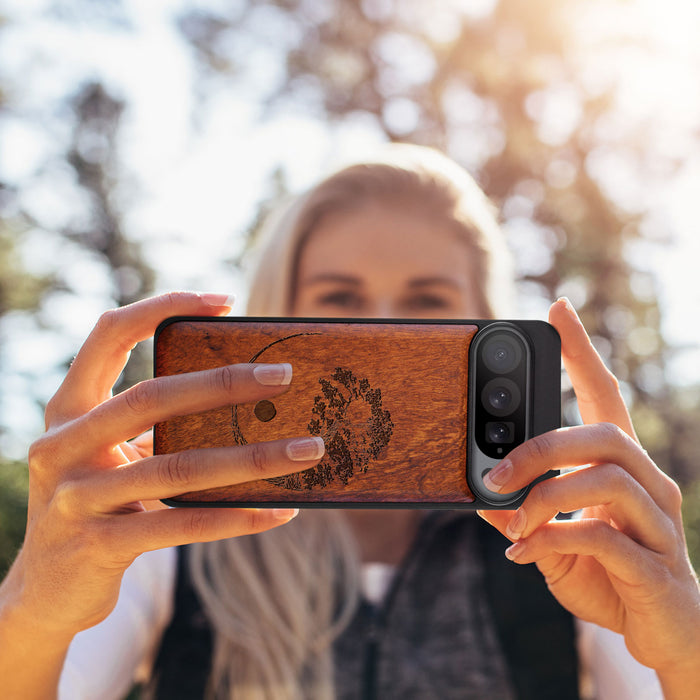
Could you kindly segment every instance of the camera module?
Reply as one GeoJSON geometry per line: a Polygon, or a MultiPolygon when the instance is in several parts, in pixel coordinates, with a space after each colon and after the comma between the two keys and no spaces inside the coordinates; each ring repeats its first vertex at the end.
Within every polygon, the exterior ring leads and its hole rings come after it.
{"type": "Polygon", "coordinates": [[[525,440],[530,430],[530,365],[532,357],[528,341],[521,331],[510,322],[495,322],[491,327],[487,327],[473,345],[471,357],[473,361],[470,379],[472,383],[472,410],[475,447],[484,459],[500,459],[511,449],[525,440]]]}
{"type": "Polygon", "coordinates": [[[494,507],[508,507],[516,502],[527,492],[524,488],[512,493],[495,493],[485,485],[484,476],[515,448],[531,437],[560,424],[560,342],[555,330],[541,321],[505,321],[488,321],[478,330],[469,350],[469,366],[467,479],[470,488],[477,498],[494,507]]]}

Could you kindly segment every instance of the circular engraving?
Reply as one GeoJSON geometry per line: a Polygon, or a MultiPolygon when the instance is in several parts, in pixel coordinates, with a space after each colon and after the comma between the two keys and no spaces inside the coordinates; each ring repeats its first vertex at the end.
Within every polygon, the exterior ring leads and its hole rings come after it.
{"type": "Polygon", "coordinates": [[[337,478],[345,486],[353,475],[366,473],[371,462],[378,457],[390,441],[394,426],[389,411],[382,408],[381,389],[371,387],[368,379],[358,379],[350,369],[336,368],[329,378],[318,378],[322,393],[315,397],[308,429],[310,434],[323,437],[326,447],[326,454],[319,464],[302,472],[269,479],[270,482],[287,489],[298,490],[327,486],[337,478]]]}
{"type": "MultiPolygon", "coordinates": [[[[267,440],[263,426],[277,416],[275,424],[294,425],[314,436],[322,436],[326,446],[326,454],[316,466],[293,474],[267,479],[272,484],[290,490],[308,490],[327,487],[334,482],[346,485],[352,477],[366,473],[390,442],[394,427],[389,411],[382,406],[382,393],[380,387],[372,386],[368,378],[358,378],[350,368],[337,367],[323,376],[316,375],[319,389],[315,396],[308,388],[295,395],[293,387],[273,404],[265,400],[258,402],[252,412],[243,405],[233,405],[232,410],[232,436],[235,444],[248,444],[248,440],[267,440]]],[[[316,333],[301,333],[276,340],[255,353],[250,362],[256,361],[274,346],[279,349],[280,344],[304,342],[305,338],[316,333]]]]}

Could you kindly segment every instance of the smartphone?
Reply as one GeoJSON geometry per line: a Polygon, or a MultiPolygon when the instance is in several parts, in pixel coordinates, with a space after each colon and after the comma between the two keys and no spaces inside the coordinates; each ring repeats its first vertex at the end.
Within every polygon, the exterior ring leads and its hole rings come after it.
{"type": "Polygon", "coordinates": [[[497,494],[485,488],[482,477],[512,449],[530,437],[560,427],[561,360],[559,335],[551,325],[543,321],[338,319],[245,317],[173,317],[161,323],[155,335],[154,374],[160,376],[203,370],[234,363],[291,362],[294,376],[287,392],[270,400],[234,405],[194,415],[173,418],[154,426],[154,450],[157,455],[198,448],[239,445],[307,434],[323,437],[327,452],[317,466],[290,475],[184,494],[164,501],[171,506],[291,507],[516,508],[530,487],[508,494],[497,494]]]}

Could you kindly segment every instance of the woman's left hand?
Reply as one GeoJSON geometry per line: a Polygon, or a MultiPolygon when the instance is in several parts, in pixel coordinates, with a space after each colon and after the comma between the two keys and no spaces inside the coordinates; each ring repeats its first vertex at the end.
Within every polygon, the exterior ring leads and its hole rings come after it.
{"type": "Polygon", "coordinates": [[[629,651],[639,662],[656,669],[667,697],[688,697],[700,687],[700,588],[688,556],[681,516],[681,494],[677,484],[658,468],[638,442],[616,378],[606,369],[569,302],[561,299],[550,308],[550,321],[561,335],[563,360],[575,391],[584,425],[556,430],[534,438],[517,447],[484,480],[489,488],[505,493],[516,491],[551,469],[575,469],[535,484],[518,511],[484,511],[479,514],[516,543],[507,550],[507,556],[517,563],[535,563],[544,576],[551,592],[573,615],[623,634],[629,651]],[[558,512],[568,512],[581,509],[581,518],[565,521],[552,520],[558,512]]]}

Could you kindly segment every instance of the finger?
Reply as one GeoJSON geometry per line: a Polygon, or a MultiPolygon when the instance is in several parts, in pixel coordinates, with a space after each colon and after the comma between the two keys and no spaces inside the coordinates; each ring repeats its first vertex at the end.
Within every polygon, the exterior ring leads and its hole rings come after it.
{"type": "Polygon", "coordinates": [[[132,439],[127,442],[121,444],[120,448],[126,459],[131,462],[153,455],[153,430],[151,429],[132,439]]]}
{"type": "Polygon", "coordinates": [[[124,461],[132,462],[147,456],[141,453],[137,447],[130,441],[122,444],[119,447],[121,453],[124,457],[124,461]]]}
{"type": "Polygon", "coordinates": [[[670,519],[661,511],[648,494],[624,469],[612,464],[605,464],[592,467],[584,468],[542,481],[535,485],[522,505],[511,519],[506,528],[506,535],[513,540],[529,537],[535,530],[551,520],[559,512],[569,512],[589,507],[602,508],[615,527],[646,548],[660,553],[676,546],[675,531],[670,519]]]}
{"type": "Polygon", "coordinates": [[[107,446],[112,446],[127,440],[158,423],[173,417],[198,413],[223,406],[260,400],[278,395],[287,389],[292,377],[291,365],[284,363],[276,364],[246,363],[146,380],[104,402],[63,429],[66,437],[73,436],[76,449],[83,453],[107,446]]]}
{"type": "Polygon", "coordinates": [[[196,542],[205,542],[258,533],[286,523],[298,513],[297,509],[287,508],[253,509],[223,508],[170,508],[114,517],[107,528],[113,529],[109,539],[117,551],[123,552],[127,558],[135,557],[146,551],[196,542]]]}
{"type": "Polygon", "coordinates": [[[47,427],[56,421],[75,417],[83,414],[109,397],[113,386],[124,367],[131,351],[137,343],[152,336],[159,323],[170,316],[179,315],[220,315],[230,310],[232,301],[226,295],[183,292],[175,292],[140,301],[104,313],[78,353],[62,384],[47,407],[46,414],[47,427]]]}
{"type": "Polygon", "coordinates": [[[502,510],[477,510],[477,515],[494,527],[506,537],[508,537],[506,530],[516,511],[506,510],[502,510]]]}
{"type": "Polygon", "coordinates": [[[561,298],[550,307],[549,320],[561,337],[563,362],[572,383],[582,418],[585,423],[611,422],[617,425],[636,440],[636,435],[616,377],[605,366],[568,299],[561,298]]]}
{"type": "Polygon", "coordinates": [[[557,582],[552,579],[554,572],[561,569],[559,565],[561,556],[572,555],[590,556],[600,563],[606,570],[620,581],[629,585],[635,585],[642,579],[655,575],[658,566],[655,554],[651,553],[622,532],[598,519],[583,519],[566,521],[553,521],[535,531],[530,537],[519,541],[507,549],[507,557],[519,564],[536,563],[547,579],[548,584],[552,585],[557,582]]]}
{"type": "Polygon", "coordinates": [[[151,456],[153,453],[153,430],[151,429],[130,440],[129,444],[133,448],[140,458],[151,456]]]}
{"type": "Polygon", "coordinates": [[[150,457],[119,468],[97,472],[93,478],[81,480],[73,486],[72,498],[77,503],[90,503],[97,511],[108,512],[123,504],[146,500],[157,500],[171,498],[189,492],[215,488],[284,475],[311,467],[323,457],[325,449],[322,437],[301,437],[233,447],[201,449],[150,457]]]}
{"type": "Polygon", "coordinates": [[[508,493],[523,488],[536,478],[552,469],[563,469],[589,464],[613,463],[621,466],[646,490],[659,507],[667,513],[674,513],[678,505],[678,488],[672,480],[659,469],[637,442],[615,425],[608,423],[561,428],[530,439],[513,449],[504,460],[485,476],[484,482],[489,489],[497,492],[508,493]]]}

